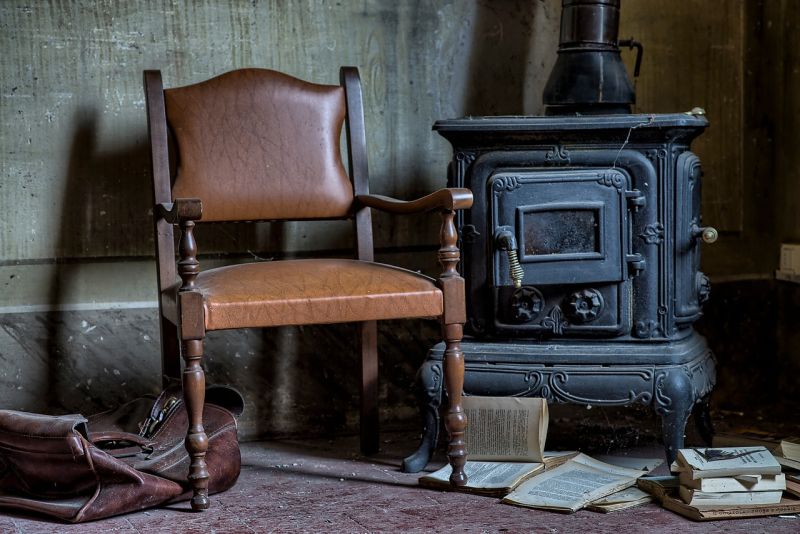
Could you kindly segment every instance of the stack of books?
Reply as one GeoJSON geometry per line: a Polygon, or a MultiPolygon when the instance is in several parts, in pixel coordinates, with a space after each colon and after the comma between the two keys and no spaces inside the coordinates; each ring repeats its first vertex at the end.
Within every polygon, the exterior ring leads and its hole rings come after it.
{"type": "Polygon", "coordinates": [[[789,437],[780,441],[779,446],[775,449],[774,453],[778,462],[785,467],[795,471],[800,471],[800,437],[789,437]]]}
{"type": "Polygon", "coordinates": [[[783,466],[786,476],[786,491],[793,496],[800,498],[800,437],[789,437],[782,440],[774,453],[778,462],[783,466]]]}
{"type": "Polygon", "coordinates": [[[763,505],[779,503],[786,486],[786,477],[781,472],[781,466],[769,450],[762,446],[755,447],[739,447],[684,449],[678,451],[677,458],[671,469],[679,474],[679,493],[682,501],[691,506],[704,507],[763,505]]]}

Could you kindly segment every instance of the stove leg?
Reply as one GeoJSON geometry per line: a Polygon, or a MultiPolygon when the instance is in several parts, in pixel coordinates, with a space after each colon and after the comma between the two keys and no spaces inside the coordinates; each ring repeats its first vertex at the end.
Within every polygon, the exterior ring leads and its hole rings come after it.
{"type": "Polygon", "coordinates": [[[676,458],[677,450],[684,447],[685,427],[695,401],[691,380],[685,368],[681,367],[662,371],[656,375],[656,388],[654,406],[656,412],[662,417],[662,432],[667,460],[670,465],[676,458]]]}
{"type": "Polygon", "coordinates": [[[439,434],[441,425],[440,410],[442,399],[442,385],[443,379],[442,362],[435,360],[426,360],[419,370],[417,377],[417,389],[423,426],[423,431],[420,444],[417,450],[403,460],[402,471],[408,473],[415,473],[421,471],[428,463],[438,443],[439,434]]]}
{"type": "Polygon", "coordinates": [[[710,413],[710,396],[704,396],[694,407],[692,413],[697,430],[703,440],[708,447],[712,446],[712,441],[714,433],[713,424],[710,413]]]}

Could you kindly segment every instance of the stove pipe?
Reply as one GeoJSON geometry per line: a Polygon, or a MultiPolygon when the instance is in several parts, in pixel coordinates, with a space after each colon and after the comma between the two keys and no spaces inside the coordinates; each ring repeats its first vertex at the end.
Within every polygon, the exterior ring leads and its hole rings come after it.
{"type": "Polygon", "coordinates": [[[635,93],[620,56],[620,44],[637,48],[636,72],[641,59],[641,44],[631,40],[622,43],[618,42],[620,0],[562,0],[562,9],[558,57],[546,85],[543,98],[547,115],[631,113],[631,106],[635,101],[635,93]]]}

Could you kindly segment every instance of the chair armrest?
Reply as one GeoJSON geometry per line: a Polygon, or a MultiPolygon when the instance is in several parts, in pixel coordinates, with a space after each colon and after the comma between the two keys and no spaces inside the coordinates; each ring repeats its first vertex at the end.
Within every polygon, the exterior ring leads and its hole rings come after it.
{"type": "Polygon", "coordinates": [[[157,214],[166,221],[171,224],[179,224],[186,221],[194,221],[202,219],[202,203],[200,199],[194,198],[179,198],[170,203],[160,203],[156,205],[157,214]]]}
{"type": "Polygon", "coordinates": [[[356,199],[361,205],[395,214],[410,214],[436,210],[449,211],[471,208],[473,201],[473,196],[471,190],[464,188],[445,188],[418,199],[410,201],[404,201],[379,195],[357,195],[356,199]]]}

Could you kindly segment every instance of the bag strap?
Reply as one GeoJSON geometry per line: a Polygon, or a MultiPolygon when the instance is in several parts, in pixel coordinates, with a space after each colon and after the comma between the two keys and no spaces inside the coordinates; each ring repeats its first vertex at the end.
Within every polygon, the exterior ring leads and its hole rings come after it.
{"type": "Polygon", "coordinates": [[[142,452],[152,452],[155,444],[151,441],[141,436],[131,433],[119,431],[99,431],[99,432],[89,432],[89,439],[94,445],[108,454],[116,458],[120,458],[137,455],[142,452]],[[120,444],[131,444],[127,446],[120,446],[120,444]]]}
{"type": "MultiPolygon", "coordinates": [[[[155,401],[146,420],[139,424],[139,435],[145,439],[155,434],[162,422],[166,420],[171,413],[183,405],[183,394],[180,384],[173,384],[162,391],[155,401]]],[[[205,404],[212,404],[220,407],[230,412],[235,419],[240,416],[244,409],[244,399],[238,391],[228,386],[213,385],[207,388],[205,394],[205,404]]]]}

